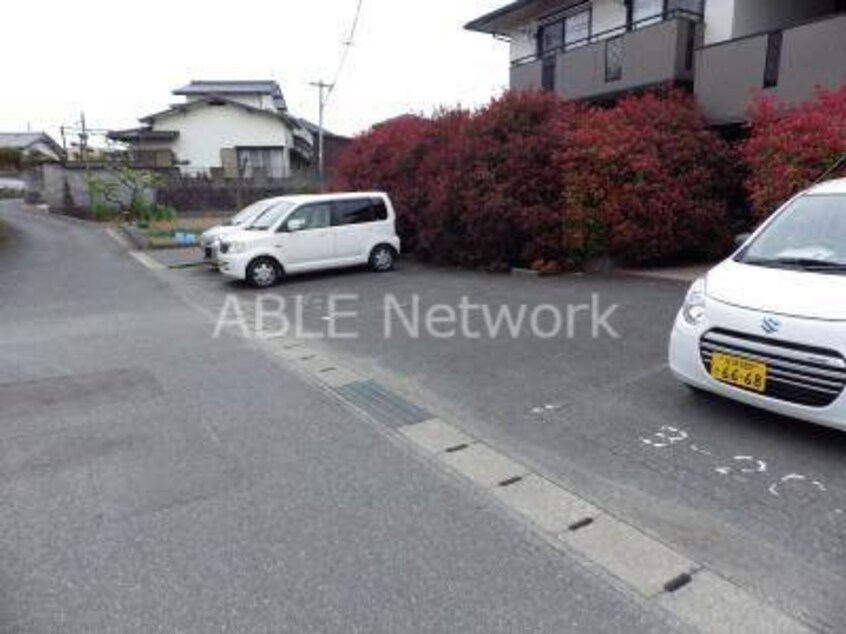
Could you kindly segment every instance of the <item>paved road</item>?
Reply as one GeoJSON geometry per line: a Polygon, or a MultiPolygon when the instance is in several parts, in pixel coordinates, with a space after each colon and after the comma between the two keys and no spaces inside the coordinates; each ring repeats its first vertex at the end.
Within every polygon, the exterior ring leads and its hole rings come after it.
{"type": "Polygon", "coordinates": [[[174,281],[217,311],[230,293],[248,309],[258,296],[277,295],[293,305],[301,300],[307,330],[326,332],[329,296],[341,293],[359,297],[339,307],[359,314],[338,322],[340,329],[358,332],[358,339],[317,341],[312,343],[462,425],[552,477],[653,532],[741,585],[830,631],[846,631],[846,608],[841,601],[846,582],[846,435],[691,393],[673,380],[665,364],[667,334],[686,288],[685,284],[627,277],[585,277],[533,278],[444,270],[406,263],[399,271],[381,276],[360,271],[294,278],[271,291],[256,292],[203,269],[172,271],[174,281]],[[596,292],[604,305],[620,305],[610,322],[622,337],[593,339],[585,323],[578,323],[574,337],[545,340],[524,332],[517,338],[413,338],[395,330],[392,339],[385,338],[385,296],[395,296],[397,305],[409,308],[417,295],[423,309],[442,302],[457,308],[465,295],[470,303],[512,307],[552,304],[564,310],[569,305],[588,303],[596,292]]]}
{"type": "MultiPolygon", "coordinates": [[[[425,631],[667,632],[679,629],[678,623],[599,573],[574,562],[461,482],[438,471],[327,395],[241,340],[227,337],[212,341],[206,317],[177,297],[176,283],[145,270],[100,230],[25,210],[18,202],[0,202],[0,218],[10,230],[0,253],[0,632],[425,631]]],[[[374,284],[368,277],[347,277],[347,284],[374,284]]],[[[443,364],[424,354],[420,362],[443,364]]],[[[317,286],[339,282],[326,277],[317,286]]]]}

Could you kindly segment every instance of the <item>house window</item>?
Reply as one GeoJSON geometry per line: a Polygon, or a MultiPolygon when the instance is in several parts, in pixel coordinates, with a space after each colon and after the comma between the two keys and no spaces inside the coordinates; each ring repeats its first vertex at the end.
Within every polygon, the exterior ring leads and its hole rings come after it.
{"type": "Polygon", "coordinates": [[[631,19],[633,28],[639,28],[663,21],[665,9],[665,0],[631,0],[631,19]]]}
{"type": "Polygon", "coordinates": [[[616,37],[606,41],[605,48],[605,78],[606,82],[617,81],[622,79],[623,69],[623,60],[624,42],[623,37],[616,37]]]}
{"type": "Polygon", "coordinates": [[[763,86],[767,88],[778,86],[781,61],[781,56],[783,35],[781,31],[770,33],[768,37],[763,86]]]}
{"type": "Polygon", "coordinates": [[[565,50],[569,50],[587,44],[589,41],[591,33],[591,18],[592,14],[590,9],[585,9],[567,16],[564,21],[564,40],[565,50]]]}
{"type": "Polygon", "coordinates": [[[563,34],[561,22],[553,22],[555,23],[546,24],[540,27],[538,31],[538,55],[542,56],[548,53],[553,53],[562,47],[563,41],[563,34]]]}
{"type": "Polygon", "coordinates": [[[239,170],[245,178],[251,178],[260,171],[270,178],[284,178],[288,176],[286,168],[285,155],[285,148],[279,147],[240,147],[237,151],[239,170]]]}
{"type": "Polygon", "coordinates": [[[537,39],[538,55],[540,56],[563,49],[568,50],[587,44],[590,40],[592,24],[592,11],[589,4],[583,4],[563,15],[559,14],[552,18],[547,19],[539,28],[537,39]]]}

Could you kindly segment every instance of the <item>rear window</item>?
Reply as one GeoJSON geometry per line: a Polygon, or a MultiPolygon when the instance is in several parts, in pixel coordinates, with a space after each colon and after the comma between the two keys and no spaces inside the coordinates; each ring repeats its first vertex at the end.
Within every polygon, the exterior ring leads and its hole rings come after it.
{"type": "Polygon", "coordinates": [[[387,207],[382,199],[359,199],[338,201],[334,203],[333,218],[333,225],[338,226],[367,223],[387,220],[388,216],[387,207]]]}
{"type": "Polygon", "coordinates": [[[387,206],[384,200],[380,198],[377,198],[372,200],[374,211],[376,221],[383,221],[388,219],[388,213],[387,206]]]}

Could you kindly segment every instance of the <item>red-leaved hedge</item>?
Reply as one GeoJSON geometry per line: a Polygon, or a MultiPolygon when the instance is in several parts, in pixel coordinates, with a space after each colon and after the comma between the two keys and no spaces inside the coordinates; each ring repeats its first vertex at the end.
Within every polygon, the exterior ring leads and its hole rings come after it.
{"type": "Polygon", "coordinates": [[[792,108],[786,108],[769,96],[759,96],[750,106],[751,135],[743,145],[743,154],[749,170],[746,186],[755,217],[759,220],[765,219],[782,203],[814,182],[838,161],[846,152],[846,85],[837,90],[818,89],[816,99],[792,108]]]}
{"type": "Polygon", "coordinates": [[[722,249],[727,241],[726,190],[733,187],[734,157],[729,146],[708,130],[690,95],[671,90],[624,99],[611,108],[570,104],[550,94],[537,92],[509,93],[476,112],[444,111],[429,119],[407,117],[377,126],[355,140],[341,159],[332,185],[333,189],[383,189],[391,195],[397,209],[399,230],[405,246],[424,258],[472,266],[530,265],[546,269],[580,265],[587,258],[606,255],[624,260],[639,261],[698,255],[722,249]]]}
{"type": "MultiPolygon", "coordinates": [[[[621,260],[636,262],[675,257],[715,256],[726,249],[729,230],[726,195],[737,188],[735,155],[729,145],[709,129],[690,95],[680,90],[623,98],[612,109],[593,108],[585,111],[575,133],[558,158],[557,165],[566,199],[568,247],[576,253],[587,256],[607,254],[621,260]]],[[[564,135],[571,134],[572,125],[565,124],[564,135]]]]}

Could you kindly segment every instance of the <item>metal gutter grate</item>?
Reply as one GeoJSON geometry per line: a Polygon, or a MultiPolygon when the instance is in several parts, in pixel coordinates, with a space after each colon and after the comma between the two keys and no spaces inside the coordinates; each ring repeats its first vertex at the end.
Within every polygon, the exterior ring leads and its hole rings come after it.
{"type": "Polygon", "coordinates": [[[431,413],[413,404],[374,381],[368,380],[347,384],[336,388],[337,393],[376,420],[392,428],[397,428],[427,420],[433,417],[431,413]]]}

